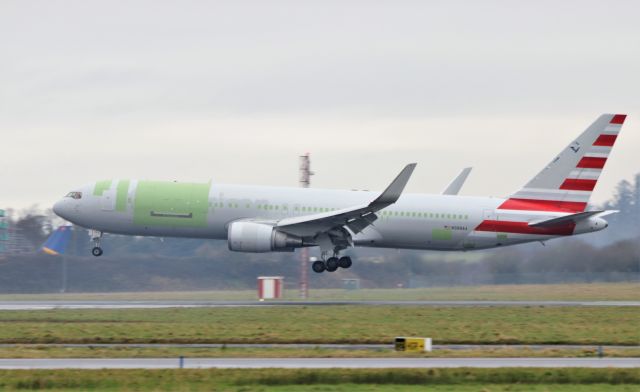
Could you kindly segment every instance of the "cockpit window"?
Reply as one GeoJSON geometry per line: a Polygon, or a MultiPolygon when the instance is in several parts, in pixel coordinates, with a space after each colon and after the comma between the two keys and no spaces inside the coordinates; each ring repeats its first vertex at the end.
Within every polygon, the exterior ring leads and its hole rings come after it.
{"type": "Polygon", "coordinates": [[[82,192],[70,192],[64,197],[69,197],[75,199],[81,199],[82,197],[82,192]]]}

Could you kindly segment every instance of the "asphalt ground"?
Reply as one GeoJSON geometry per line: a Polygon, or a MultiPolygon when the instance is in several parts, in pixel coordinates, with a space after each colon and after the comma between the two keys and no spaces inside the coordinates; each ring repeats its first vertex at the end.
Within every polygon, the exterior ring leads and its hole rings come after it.
{"type": "Polygon", "coordinates": [[[113,358],[111,359],[0,359],[0,369],[142,369],[193,368],[276,368],[299,369],[345,368],[468,368],[591,368],[640,368],[640,358],[181,358],[113,358]]]}
{"type": "MultiPolygon", "coordinates": [[[[280,344],[276,343],[262,344],[243,344],[233,343],[229,344],[213,343],[198,343],[190,344],[168,343],[100,343],[79,344],[51,343],[35,344],[3,343],[0,348],[14,348],[18,347],[25,348],[44,348],[48,347],[55,348],[136,348],[201,348],[205,349],[238,348],[283,349],[323,349],[346,350],[371,350],[394,349],[394,344],[306,344],[288,343],[280,344]]],[[[633,346],[611,345],[555,345],[551,344],[525,345],[471,344],[454,344],[450,345],[432,345],[432,350],[464,350],[487,349],[502,349],[543,350],[547,349],[566,350],[579,350],[640,349],[640,345],[633,346]]]]}
{"type": "Polygon", "coordinates": [[[483,306],[547,306],[570,307],[590,307],[597,306],[620,307],[640,307],[640,301],[279,301],[275,300],[269,301],[158,301],[145,300],[147,301],[0,301],[0,310],[40,310],[63,309],[145,309],[182,307],[183,308],[221,307],[294,306],[343,306],[347,305],[376,306],[458,306],[464,307],[483,306]]]}

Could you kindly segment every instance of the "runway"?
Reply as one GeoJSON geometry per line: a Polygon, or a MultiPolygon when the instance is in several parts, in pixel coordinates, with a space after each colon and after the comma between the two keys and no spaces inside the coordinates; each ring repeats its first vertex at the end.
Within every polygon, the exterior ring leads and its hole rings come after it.
{"type": "Polygon", "coordinates": [[[170,308],[212,308],[217,307],[302,306],[346,306],[350,305],[367,306],[426,306],[441,307],[456,306],[465,307],[488,306],[545,306],[568,307],[587,307],[602,306],[625,307],[640,307],[640,301],[431,301],[427,300],[421,301],[282,301],[278,300],[261,302],[257,301],[160,301],[146,300],[144,301],[0,301],[0,310],[40,310],[63,309],[147,309],[170,308]]]}
{"type": "MultiPolygon", "coordinates": [[[[224,348],[231,349],[235,348],[246,349],[302,349],[351,350],[394,350],[394,344],[322,344],[300,343],[181,343],[53,343],[28,344],[14,343],[0,343],[0,348],[96,348],[133,349],[145,348],[150,349],[175,348],[188,349],[220,349],[224,348]]],[[[524,350],[544,350],[548,349],[561,350],[603,350],[640,349],[638,345],[625,346],[621,345],[569,345],[537,344],[525,345],[515,344],[511,345],[501,344],[453,344],[439,345],[432,345],[433,350],[493,350],[497,349],[524,350]]]]}
{"type": "MultiPolygon", "coordinates": [[[[192,358],[183,359],[182,368],[238,368],[242,369],[261,368],[311,369],[334,368],[457,368],[463,367],[478,368],[530,367],[539,368],[640,368],[640,358],[192,358]]],[[[181,367],[181,360],[177,358],[124,358],[122,359],[0,359],[0,369],[164,369],[181,367]]]]}

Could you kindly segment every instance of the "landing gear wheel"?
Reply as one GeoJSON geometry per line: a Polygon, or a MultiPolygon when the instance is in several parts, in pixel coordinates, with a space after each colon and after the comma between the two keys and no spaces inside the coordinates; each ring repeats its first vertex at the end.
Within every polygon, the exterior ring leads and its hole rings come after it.
{"type": "Polygon", "coordinates": [[[321,273],[326,270],[326,266],[324,262],[320,260],[316,260],[318,261],[313,262],[312,266],[312,270],[317,273],[321,273]]]}
{"type": "Polygon", "coordinates": [[[338,263],[339,267],[345,269],[349,268],[352,264],[352,261],[350,257],[346,256],[339,258],[338,263]]]}
{"type": "Polygon", "coordinates": [[[332,272],[336,271],[339,266],[339,261],[337,257],[331,257],[327,259],[326,264],[326,269],[328,272],[332,272]]]}
{"type": "Polygon", "coordinates": [[[92,255],[96,257],[98,257],[102,255],[103,254],[103,250],[99,247],[94,247],[92,250],[92,255]]]}

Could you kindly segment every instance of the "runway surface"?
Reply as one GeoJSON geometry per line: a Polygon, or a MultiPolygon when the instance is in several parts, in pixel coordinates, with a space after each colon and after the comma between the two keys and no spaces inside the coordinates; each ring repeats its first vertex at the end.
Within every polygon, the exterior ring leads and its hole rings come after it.
{"type": "MultiPolygon", "coordinates": [[[[636,358],[192,358],[188,358],[183,360],[183,368],[308,368],[314,369],[325,368],[457,368],[462,367],[485,368],[520,367],[555,368],[570,368],[574,367],[597,368],[640,368],[640,359],[636,358]]],[[[155,369],[178,368],[181,362],[179,358],[127,358],[125,359],[0,359],[0,369],[129,369],[134,368],[155,369]]]]}
{"type": "MultiPolygon", "coordinates": [[[[117,348],[122,349],[131,348],[149,348],[154,349],[168,348],[197,349],[246,348],[275,349],[317,349],[340,350],[389,350],[394,349],[394,344],[319,344],[297,343],[259,343],[253,344],[231,343],[195,343],[191,344],[169,343],[89,343],[85,344],[71,343],[50,343],[36,344],[2,343],[0,348],[117,348]]],[[[559,345],[547,344],[519,345],[479,344],[451,344],[449,345],[432,345],[433,350],[477,350],[498,349],[543,350],[547,349],[562,350],[596,350],[601,349],[605,351],[612,349],[640,349],[640,346],[602,345],[559,345]]]]}
{"type": "Polygon", "coordinates": [[[477,306],[543,306],[576,307],[607,306],[622,307],[627,306],[640,307],[640,301],[268,301],[262,302],[254,301],[152,301],[145,301],[0,301],[0,310],[40,310],[63,309],[142,309],[165,308],[231,307],[286,306],[344,306],[349,305],[382,306],[458,306],[464,307],[477,306]]]}

